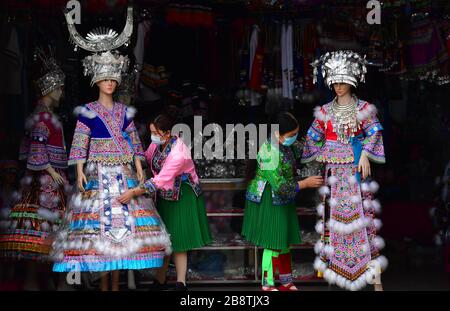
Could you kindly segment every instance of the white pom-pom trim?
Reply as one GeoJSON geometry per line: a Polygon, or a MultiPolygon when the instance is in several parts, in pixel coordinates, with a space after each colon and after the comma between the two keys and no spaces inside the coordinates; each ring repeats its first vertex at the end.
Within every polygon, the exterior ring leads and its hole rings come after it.
{"type": "Polygon", "coordinates": [[[385,246],[385,242],[383,238],[379,236],[376,236],[373,241],[374,244],[377,249],[380,250],[384,248],[385,246]]]}
{"type": "Polygon", "coordinates": [[[126,113],[127,119],[133,119],[136,114],[137,111],[135,107],[130,106],[126,108],[126,113]]]}
{"type": "Polygon", "coordinates": [[[330,194],[330,190],[329,187],[325,186],[323,186],[319,188],[319,194],[322,196],[326,196],[330,194]]]}
{"type": "Polygon", "coordinates": [[[337,177],[333,176],[330,176],[327,181],[329,185],[333,185],[337,183],[338,180],[337,177]]]}
{"type": "Polygon", "coordinates": [[[381,229],[382,225],[382,224],[381,220],[377,219],[375,219],[373,220],[374,224],[374,225],[377,231],[379,231],[381,229]]]}
{"type": "Polygon", "coordinates": [[[365,199],[363,202],[363,206],[364,210],[368,211],[371,210],[372,206],[373,208],[372,202],[373,201],[369,199],[365,199]]]}
{"type": "Polygon", "coordinates": [[[379,184],[375,181],[371,181],[369,185],[370,190],[372,193],[376,193],[379,189],[379,184]]]}
{"type": "Polygon", "coordinates": [[[376,214],[380,214],[381,212],[381,205],[379,201],[378,200],[374,200],[370,203],[372,203],[372,208],[373,206],[374,211],[376,214]]]}
{"type": "Polygon", "coordinates": [[[316,232],[320,234],[323,233],[324,228],[324,224],[323,221],[318,221],[315,226],[315,228],[316,232]]]}
{"type": "Polygon", "coordinates": [[[365,218],[361,219],[361,218],[356,220],[351,223],[347,224],[342,223],[333,219],[330,220],[329,225],[330,230],[337,233],[344,234],[350,234],[357,231],[363,229],[361,228],[367,227],[370,223],[370,218],[365,218]]]}
{"type": "Polygon", "coordinates": [[[314,109],[314,113],[313,114],[315,118],[321,121],[325,121],[325,115],[322,111],[320,106],[316,106],[314,109]]]}
{"type": "Polygon", "coordinates": [[[73,113],[77,116],[81,114],[83,116],[87,118],[92,119],[96,117],[96,113],[95,112],[90,110],[84,106],[77,106],[73,111],[73,113]]]}
{"type": "Polygon", "coordinates": [[[319,240],[319,241],[316,242],[314,246],[314,251],[318,256],[322,250],[323,250],[324,246],[323,242],[319,240]]]}
{"type": "Polygon", "coordinates": [[[331,208],[335,208],[338,204],[338,203],[337,199],[333,198],[332,198],[328,200],[328,202],[331,208]]]}
{"type": "Polygon", "coordinates": [[[385,270],[387,266],[387,260],[383,255],[371,261],[368,265],[368,269],[357,279],[353,281],[349,280],[330,269],[328,269],[326,264],[317,256],[314,262],[314,269],[323,273],[323,278],[330,284],[335,284],[340,287],[347,290],[354,291],[358,291],[362,289],[369,284],[373,284],[373,280],[375,280],[379,278],[381,272],[385,270]]]}
{"type": "Polygon", "coordinates": [[[366,193],[370,191],[370,187],[368,183],[367,182],[363,182],[361,185],[361,191],[364,193],[366,193]]]}
{"type": "Polygon", "coordinates": [[[318,216],[323,216],[324,210],[324,206],[323,204],[319,204],[316,209],[318,216]]]}

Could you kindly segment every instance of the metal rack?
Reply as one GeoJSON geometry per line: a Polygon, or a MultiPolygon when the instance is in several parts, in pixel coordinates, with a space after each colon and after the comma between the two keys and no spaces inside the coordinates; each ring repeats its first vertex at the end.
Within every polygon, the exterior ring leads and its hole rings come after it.
{"type": "MultiPolygon", "coordinates": [[[[206,246],[201,248],[195,249],[193,251],[229,250],[249,250],[249,257],[254,263],[254,276],[247,278],[244,277],[236,279],[226,279],[225,277],[197,280],[189,280],[189,283],[194,284],[219,284],[227,283],[232,284],[241,283],[253,284],[260,283],[259,268],[259,255],[258,251],[264,248],[261,248],[249,243],[248,244],[244,243],[239,245],[227,244],[206,246]]],[[[234,178],[230,179],[200,179],[203,192],[212,191],[241,191],[246,189],[246,182],[244,178],[234,178]]],[[[222,209],[218,209],[212,212],[208,212],[207,216],[212,218],[217,217],[243,217],[244,213],[243,208],[233,208],[222,209]]],[[[296,283],[322,283],[324,279],[318,278],[314,275],[299,277],[294,279],[296,283]]],[[[299,216],[315,216],[315,212],[311,209],[300,207],[296,209],[299,216]]],[[[290,249],[307,250],[314,250],[314,244],[304,243],[306,244],[294,245],[290,249]]]]}

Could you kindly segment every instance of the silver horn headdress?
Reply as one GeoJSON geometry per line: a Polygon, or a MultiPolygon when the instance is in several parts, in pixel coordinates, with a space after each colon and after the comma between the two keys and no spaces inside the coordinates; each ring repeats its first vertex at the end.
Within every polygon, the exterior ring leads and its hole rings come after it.
{"type": "Polygon", "coordinates": [[[42,67],[41,68],[43,74],[40,78],[36,80],[36,82],[42,97],[50,93],[56,89],[63,86],[65,81],[65,74],[58,65],[54,55],[54,51],[51,46],[47,52],[42,48],[38,47],[35,52],[34,56],[36,61],[40,61],[42,67]]]}
{"type": "Polygon", "coordinates": [[[72,43],[75,45],[75,50],[79,47],[94,54],[86,57],[83,61],[84,73],[86,75],[92,76],[91,82],[91,86],[98,81],[110,79],[116,81],[120,85],[122,73],[126,72],[129,64],[129,60],[127,56],[122,56],[115,50],[119,48],[123,45],[128,46],[133,30],[133,7],[129,6],[127,10],[127,15],[125,27],[120,35],[112,29],[101,27],[95,29],[87,34],[86,38],[83,38],[77,31],[73,20],[70,13],[66,11],[65,16],[72,43]]]}
{"type": "Polygon", "coordinates": [[[327,86],[331,88],[334,83],[346,83],[351,85],[357,87],[360,82],[365,82],[365,75],[367,72],[367,65],[368,63],[365,58],[361,56],[357,53],[352,51],[336,51],[334,52],[328,52],[311,64],[314,68],[313,76],[314,75],[313,83],[317,83],[318,69],[321,65],[321,72],[327,86]]]}

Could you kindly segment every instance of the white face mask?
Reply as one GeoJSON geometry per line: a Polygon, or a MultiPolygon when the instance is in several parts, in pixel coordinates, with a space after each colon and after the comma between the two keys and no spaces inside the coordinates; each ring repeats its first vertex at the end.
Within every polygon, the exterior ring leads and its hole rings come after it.
{"type": "Polygon", "coordinates": [[[152,144],[153,143],[157,145],[161,145],[165,143],[165,140],[162,140],[160,136],[156,135],[151,135],[152,144]]]}

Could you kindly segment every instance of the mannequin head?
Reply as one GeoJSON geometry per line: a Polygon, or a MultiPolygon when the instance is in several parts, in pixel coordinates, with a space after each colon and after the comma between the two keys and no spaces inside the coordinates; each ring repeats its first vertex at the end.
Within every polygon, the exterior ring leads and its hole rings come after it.
{"type": "Polygon", "coordinates": [[[343,97],[347,96],[352,95],[353,89],[352,85],[345,83],[334,83],[333,86],[335,92],[338,98],[339,97],[343,97]]]}
{"type": "Polygon", "coordinates": [[[110,80],[102,80],[96,83],[99,88],[100,93],[102,93],[106,95],[111,95],[115,92],[117,85],[117,81],[108,79],[110,80]]]}
{"type": "Polygon", "coordinates": [[[63,96],[63,87],[59,87],[44,96],[43,97],[42,99],[47,105],[50,109],[57,108],[59,105],[60,101],[63,96]]]}

